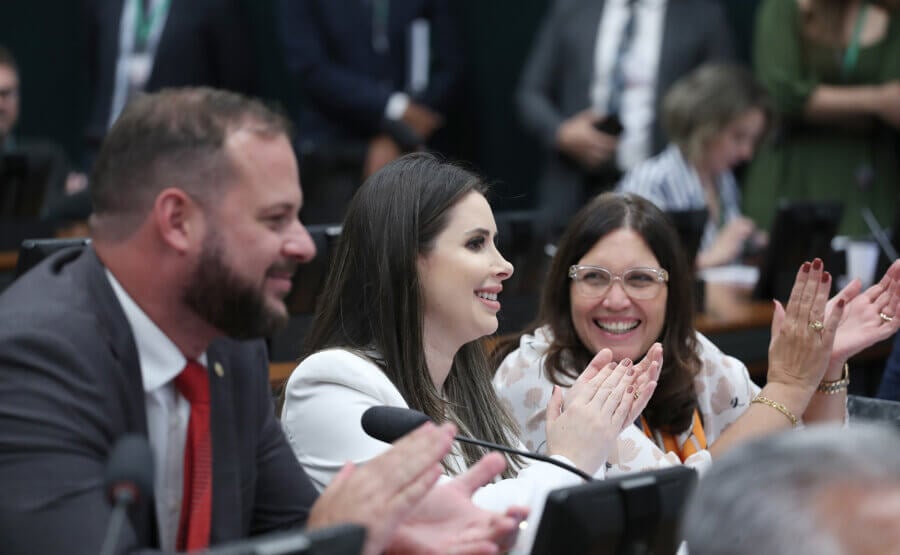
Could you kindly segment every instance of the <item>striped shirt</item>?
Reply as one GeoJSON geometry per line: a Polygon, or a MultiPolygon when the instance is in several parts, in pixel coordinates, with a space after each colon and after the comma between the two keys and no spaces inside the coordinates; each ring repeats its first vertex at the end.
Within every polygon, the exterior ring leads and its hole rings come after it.
{"type": "MultiPolygon", "coordinates": [[[[663,211],[693,210],[707,207],[702,184],[696,170],[685,159],[677,146],[671,143],[664,151],[640,164],[626,174],[616,187],[617,191],[637,194],[651,201],[663,211]]],[[[734,219],[741,216],[739,191],[733,174],[729,169],[715,178],[719,196],[721,217],[719,222],[708,220],[700,246],[701,251],[712,245],[716,238],[720,229],[734,219]]]]}

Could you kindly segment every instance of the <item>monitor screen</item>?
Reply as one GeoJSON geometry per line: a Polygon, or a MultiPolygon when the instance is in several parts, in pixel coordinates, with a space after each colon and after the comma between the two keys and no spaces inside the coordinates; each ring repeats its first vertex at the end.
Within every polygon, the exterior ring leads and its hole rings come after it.
{"type": "Polygon", "coordinates": [[[777,299],[785,303],[789,297],[798,269],[803,262],[819,257],[825,262],[826,268],[837,267],[832,253],[831,244],[842,218],[843,208],[839,202],[825,201],[784,201],[778,207],[769,237],[769,243],[761,264],[759,279],[753,293],[755,299],[777,299]]]}
{"type": "Polygon", "coordinates": [[[693,268],[695,259],[700,247],[708,219],[708,210],[704,208],[690,210],[666,211],[665,213],[677,231],[680,241],[687,257],[688,268],[693,268]]]}
{"type": "Polygon", "coordinates": [[[637,553],[661,555],[675,553],[680,543],[679,528],[682,511],[687,498],[697,482],[697,473],[689,467],[676,466],[667,468],[596,481],[577,486],[555,490],[549,494],[535,539],[532,555],[546,555],[564,553],[574,555],[623,555],[637,553]]]}
{"type": "Polygon", "coordinates": [[[52,170],[53,160],[38,156],[29,156],[19,153],[8,153],[0,156],[0,217],[7,219],[12,218],[28,219],[38,217],[52,170]]]}
{"type": "Polygon", "coordinates": [[[329,267],[332,255],[341,232],[341,227],[335,225],[315,224],[306,227],[316,247],[316,254],[314,258],[306,263],[298,265],[292,279],[293,286],[285,302],[291,314],[314,314],[317,297],[322,290],[329,267]]]}

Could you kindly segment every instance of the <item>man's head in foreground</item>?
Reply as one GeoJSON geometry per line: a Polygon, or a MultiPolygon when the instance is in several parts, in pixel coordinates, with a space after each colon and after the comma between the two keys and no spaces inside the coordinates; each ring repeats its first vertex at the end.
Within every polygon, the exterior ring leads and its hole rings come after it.
{"type": "Polygon", "coordinates": [[[896,553],[900,540],[900,436],[894,428],[872,424],[857,425],[847,428],[832,426],[812,427],[799,432],[779,434],[741,446],[717,461],[701,481],[688,506],[684,522],[685,537],[692,555],[730,554],[857,555],[896,553]]]}

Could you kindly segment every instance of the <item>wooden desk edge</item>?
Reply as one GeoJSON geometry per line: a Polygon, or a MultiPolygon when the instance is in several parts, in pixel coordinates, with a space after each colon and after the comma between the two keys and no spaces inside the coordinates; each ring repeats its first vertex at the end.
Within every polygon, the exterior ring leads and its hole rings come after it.
{"type": "Polygon", "coordinates": [[[18,250],[11,250],[9,251],[0,251],[0,271],[14,271],[16,267],[18,256],[18,250]]]}
{"type": "Polygon", "coordinates": [[[297,365],[297,362],[293,361],[281,361],[277,362],[270,362],[269,369],[269,380],[270,384],[273,389],[279,388],[284,385],[292,372],[297,365]]]}

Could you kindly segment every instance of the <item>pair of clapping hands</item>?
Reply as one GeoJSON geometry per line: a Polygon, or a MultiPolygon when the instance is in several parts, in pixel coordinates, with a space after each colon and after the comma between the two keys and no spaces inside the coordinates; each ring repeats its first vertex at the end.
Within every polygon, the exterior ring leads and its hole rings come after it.
{"type": "Polygon", "coordinates": [[[781,384],[810,396],[826,375],[838,373],[847,359],[868,347],[893,335],[900,327],[900,319],[894,317],[900,312],[900,260],[894,262],[879,282],[862,292],[860,281],[856,278],[829,301],[831,278],[820,259],[802,264],[798,272],[786,309],[776,300],[772,328],[772,339],[769,350],[769,366],[767,381],[781,384]]]}

